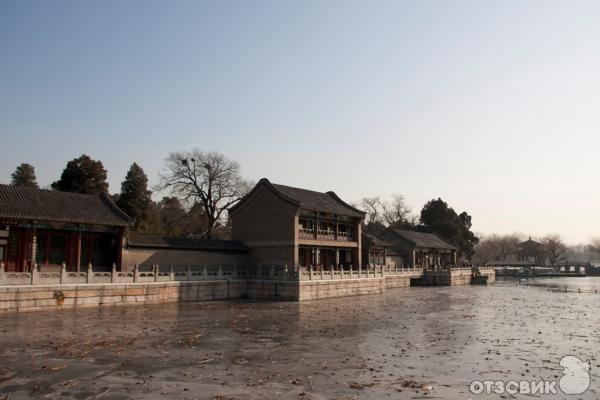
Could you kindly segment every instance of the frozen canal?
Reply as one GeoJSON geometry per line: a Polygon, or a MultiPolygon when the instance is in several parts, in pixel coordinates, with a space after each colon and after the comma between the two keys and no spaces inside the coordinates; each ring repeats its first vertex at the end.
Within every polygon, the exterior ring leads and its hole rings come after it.
{"type": "Polygon", "coordinates": [[[471,395],[468,384],[475,380],[557,380],[562,376],[559,361],[563,356],[572,355],[591,362],[591,388],[583,395],[568,398],[597,399],[600,395],[600,295],[550,292],[541,287],[520,287],[500,281],[497,285],[486,287],[476,286],[394,289],[385,294],[305,303],[270,303],[220,302],[82,309],[59,312],[0,315],[0,398],[124,399],[131,398],[172,399],[417,399],[422,398],[479,399],[516,398],[512,395],[471,395]]]}

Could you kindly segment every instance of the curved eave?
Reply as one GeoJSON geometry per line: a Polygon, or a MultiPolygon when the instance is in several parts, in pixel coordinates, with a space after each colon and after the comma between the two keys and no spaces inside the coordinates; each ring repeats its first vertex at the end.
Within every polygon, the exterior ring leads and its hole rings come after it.
{"type": "Polygon", "coordinates": [[[361,218],[365,218],[366,212],[360,210],[350,205],[341,199],[336,193],[332,191],[325,192],[330,196],[336,201],[342,205],[355,213],[359,214],[361,218]]]}
{"type": "Polygon", "coordinates": [[[121,218],[125,221],[125,225],[122,226],[126,227],[129,227],[133,225],[135,220],[127,214],[115,204],[113,200],[106,192],[102,192],[101,197],[114,212],[121,218]]]}
{"type": "Polygon", "coordinates": [[[267,178],[261,178],[252,190],[242,198],[239,202],[229,209],[229,213],[232,214],[236,212],[239,209],[258,191],[261,186],[265,186],[267,188],[278,197],[282,200],[298,207],[300,206],[300,202],[293,199],[281,192],[275,187],[271,183],[267,178]]]}

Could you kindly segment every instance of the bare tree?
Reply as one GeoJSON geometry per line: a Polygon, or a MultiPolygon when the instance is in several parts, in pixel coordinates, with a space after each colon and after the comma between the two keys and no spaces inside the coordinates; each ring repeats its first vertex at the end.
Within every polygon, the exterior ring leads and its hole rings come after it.
{"type": "Polygon", "coordinates": [[[508,256],[516,254],[519,248],[519,244],[522,240],[522,235],[515,233],[514,234],[504,235],[498,237],[498,247],[497,245],[498,252],[497,256],[499,260],[505,261],[508,256]]]}
{"type": "Polygon", "coordinates": [[[174,152],[169,154],[165,161],[165,171],[160,174],[160,183],[158,189],[163,190],[168,190],[179,197],[188,204],[197,203],[201,205],[207,218],[207,227],[206,238],[212,238],[213,230],[218,222],[225,217],[226,211],[240,200],[250,189],[250,183],[241,177],[239,164],[216,152],[204,152],[198,149],[194,149],[190,151],[174,152]]]}
{"type": "Polygon", "coordinates": [[[590,252],[594,253],[595,254],[600,255],[600,237],[597,237],[593,238],[588,246],[590,252]]]}
{"type": "Polygon", "coordinates": [[[396,193],[392,195],[390,200],[382,203],[383,217],[388,226],[400,226],[410,221],[411,210],[406,204],[403,196],[396,193]]]}
{"type": "Polygon", "coordinates": [[[567,251],[567,248],[558,234],[551,234],[546,236],[542,239],[542,243],[547,264],[551,267],[553,267],[561,261],[566,260],[565,256],[567,251]]]}
{"type": "Polygon", "coordinates": [[[383,218],[382,203],[380,197],[372,197],[370,198],[365,198],[361,199],[358,205],[358,208],[366,212],[365,220],[365,224],[370,225],[374,223],[383,223],[383,218]]]}
{"type": "Polygon", "coordinates": [[[498,246],[497,235],[494,234],[487,237],[481,235],[477,235],[482,238],[479,243],[475,246],[474,251],[473,261],[483,264],[487,264],[488,262],[497,260],[498,254],[498,246]]]}

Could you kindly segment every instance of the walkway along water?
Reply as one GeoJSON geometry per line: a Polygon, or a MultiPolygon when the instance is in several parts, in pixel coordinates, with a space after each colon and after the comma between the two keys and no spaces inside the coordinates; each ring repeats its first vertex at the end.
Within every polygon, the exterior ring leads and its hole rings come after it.
{"type": "MultiPolygon", "coordinates": [[[[185,301],[203,301],[241,298],[298,301],[382,293],[388,288],[409,287],[414,279],[426,277],[434,285],[470,284],[471,268],[456,268],[432,271],[419,268],[406,268],[378,266],[346,270],[334,269],[315,271],[311,269],[290,269],[285,266],[276,266],[249,268],[197,267],[188,266],[185,270],[177,270],[172,267],[163,272],[159,266],[137,267],[131,272],[119,272],[114,265],[111,272],[94,272],[92,266],[88,266],[87,272],[68,272],[64,264],[60,272],[39,272],[36,265],[31,272],[7,272],[0,264],[0,311],[31,311],[53,308],[88,306],[185,301]]],[[[480,273],[489,277],[489,283],[494,282],[494,270],[482,268],[480,273]]]]}

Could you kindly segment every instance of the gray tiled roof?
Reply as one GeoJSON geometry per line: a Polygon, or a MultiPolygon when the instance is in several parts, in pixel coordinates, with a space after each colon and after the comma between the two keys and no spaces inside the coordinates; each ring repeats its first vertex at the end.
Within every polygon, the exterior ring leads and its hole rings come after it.
{"type": "Polygon", "coordinates": [[[159,235],[143,234],[133,232],[128,235],[128,245],[131,247],[158,248],[175,249],[200,250],[227,251],[248,251],[247,247],[242,241],[219,240],[203,240],[187,238],[182,238],[164,237],[159,235]]]}
{"type": "Polygon", "coordinates": [[[369,241],[371,243],[376,246],[382,247],[386,247],[390,245],[387,241],[374,234],[366,233],[367,232],[362,232],[363,240],[369,241]]]}
{"type": "Polygon", "coordinates": [[[335,193],[331,192],[324,193],[305,189],[298,188],[277,184],[271,184],[274,188],[285,196],[299,203],[300,207],[309,210],[362,218],[365,215],[360,211],[343,202],[335,193]]]}
{"type": "Polygon", "coordinates": [[[100,225],[125,227],[130,225],[134,221],[113,203],[111,198],[105,193],[93,195],[23,187],[0,184],[0,218],[20,220],[27,220],[100,225]]]}
{"type": "Polygon", "coordinates": [[[392,231],[397,235],[413,243],[417,247],[431,248],[446,249],[456,249],[456,247],[448,242],[437,235],[433,233],[429,233],[412,231],[405,230],[393,229],[392,231]]]}

